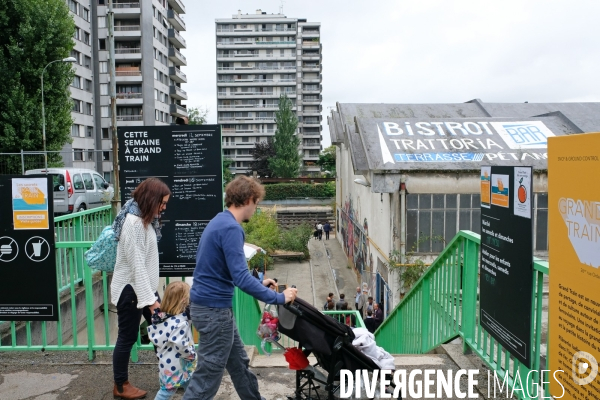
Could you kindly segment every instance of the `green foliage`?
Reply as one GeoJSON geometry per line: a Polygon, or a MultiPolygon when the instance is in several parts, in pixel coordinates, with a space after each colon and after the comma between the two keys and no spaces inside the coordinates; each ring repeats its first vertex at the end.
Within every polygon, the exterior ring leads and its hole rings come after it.
{"type": "Polygon", "coordinates": [[[282,183],[265,185],[265,189],[266,193],[265,200],[282,200],[290,198],[328,198],[335,197],[336,188],[335,187],[335,182],[327,182],[323,184],[293,183],[282,183]]]}
{"type": "MultiPolygon", "coordinates": [[[[42,117],[41,76],[45,66],[50,62],[68,57],[74,45],[73,38],[75,26],[64,0],[4,0],[0,9],[0,69],[2,76],[0,83],[0,152],[39,151],[43,149],[42,132],[42,117]]],[[[44,94],[46,118],[47,151],[57,151],[70,142],[71,112],[73,106],[69,90],[74,75],[71,63],[55,62],[47,67],[44,77],[44,94]]],[[[8,166],[16,172],[20,172],[20,164],[8,166]]]]}
{"type": "Polygon", "coordinates": [[[203,108],[197,107],[193,107],[188,109],[188,125],[204,125],[207,121],[207,116],[209,109],[205,107],[203,108]]]}
{"type": "Polygon", "coordinates": [[[256,171],[258,177],[272,177],[273,173],[269,166],[269,159],[275,156],[275,150],[274,145],[272,141],[264,141],[255,143],[255,147],[249,151],[254,159],[250,164],[249,169],[251,171],[256,171]]]}
{"type": "Polygon", "coordinates": [[[259,271],[263,271],[263,266],[267,270],[272,269],[273,262],[273,258],[268,256],[269,255],[259,252],[256,255],[250,259],[248,265],[249,265],[249,269],[254,269],[252,268],[257,267],[259,271]]]}
{"type": "Polygon", "coordinates": [[[445,239],[441,236],[420,236],[418,240],[409,251],[406,251],[404,263],[402,260],[400,252],[397,249],[392,251],[389,256],[390,261],[388,265],[391,271],[396,271],[398,274],[398,280],[399,286],[406,294],[421,277],[429,267],[423,260],[416,255],[416,250],[421,243],[432,240],[441,242],[445,244],[445,239]]]}
{"type": "MultiPolygon", "coordinates": [[[[286,230],[280,228],[277,224],[276,217],[273,212],[264,211],[259,213],[255,213],[249,222],[242,224],[246,235],[246,242],[254,244],[262,248],[269,253],[275,250],[284,250],[289,251],[302,252],[306,258],[309,256],[308,249],[308,243],[313,232],[313,227],[306,223],[286,230]]],[[[250,267],[261,266],[264,262],[268,266],[272,265],[273,261],[271,257],[256,254],[250,261],[250,267]]]]}
{"type": "Polygon", "coordinates": [[[327,171],[331,174],[328,175],[335,176],[336,174],[336,148],[333,144],[323,150],[319,156],[319,160],[315,163],[320,166],[322,171],[327,171]]]}
{"type": "Polygon", "coordinates": [[[308,242],[313,234],[314,229],[309,223],[304,223],[290,229],[282,230],[280,238],[279,248],[282,250],[300,252],[304,253],[305,258],[309,256],[308,249],[308,242]]]}
{"type": "Polygon", "coordinates": [[[223,187],[225,187],[228,183],[232,181],[234,177],[229,168],[234,162],[232,159],[224,158],[222,158],[223,183],[223,187]]]}
{"type": "Polygon", "coordinates": [[[277,127],[274,137],[274,144],[275,156],[269,159],[269,166],[275,177],[286,178],[293,178],[298,177],[300,171],[301,157],[298,149],[300,144],[300,140],[296,134],[296,130],[298,125],[298,119],[293,110],[292,101],[284,94],[282,94],[279,100],[279,108],[275,116],[275,120],[277,127]]]}

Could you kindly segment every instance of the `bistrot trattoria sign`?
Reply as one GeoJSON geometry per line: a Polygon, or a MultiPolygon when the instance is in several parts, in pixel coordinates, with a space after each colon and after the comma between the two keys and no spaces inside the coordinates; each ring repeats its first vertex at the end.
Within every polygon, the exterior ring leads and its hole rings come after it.
{"type": "Polygon", "coordinates": [[[442,169],[478,169],[482,165],[531,165],[536,169],[547,169],[547,138],[564,134],[554,117],[548,117],[541,120],[519,120],[504,118],[487,118],[463,120],[429,119],[365,119],[357,118],[358,133],[361,138],[371,170],[442,169]]]}

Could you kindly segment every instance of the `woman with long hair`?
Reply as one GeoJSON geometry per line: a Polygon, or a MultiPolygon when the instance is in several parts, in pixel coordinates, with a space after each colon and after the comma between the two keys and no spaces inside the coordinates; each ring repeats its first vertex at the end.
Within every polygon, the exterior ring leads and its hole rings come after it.
{"type": "Polygon", "coordinates": [[[140,321],[142,314],[150,325],[153,311],[160,306],[157,290],[159,282],[159,261],[157,241],[161,238],[159,216],[166,208],[171,192],[167,185],[158,178],[148,178],[138,185],[132,193],[132,198],[125,204],[113,222],[113,230],[118,241],[116,262],[111,285],[111,302],[117,306],[118,334],[113,355],[113,365],[114,383],[113,394],[116,399],[141,399],[148,393],[130,384],[128,378],[128,366],[131,349],[138,337],[140,321]]]}

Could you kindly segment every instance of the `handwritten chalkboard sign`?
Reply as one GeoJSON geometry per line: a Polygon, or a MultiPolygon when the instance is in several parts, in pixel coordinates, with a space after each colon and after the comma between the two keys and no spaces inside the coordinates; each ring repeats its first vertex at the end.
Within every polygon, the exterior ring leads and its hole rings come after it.
{"type": "Polygon", "coordinates": [[[168,185],[172,193],[166,210],[162,217],[162,238],[159,243],[160,276],[192,276],[195,265],[196,253],[199,240],[206,225],[215,215],[223,210],[221,142],[220,125],[203,125],[195,126],[173,125],[171,126],[148,126],[122,127],[118,129],[121,196],[123,202],[127,201],[138,184],[148,177],[158,177],[168,185]]]}

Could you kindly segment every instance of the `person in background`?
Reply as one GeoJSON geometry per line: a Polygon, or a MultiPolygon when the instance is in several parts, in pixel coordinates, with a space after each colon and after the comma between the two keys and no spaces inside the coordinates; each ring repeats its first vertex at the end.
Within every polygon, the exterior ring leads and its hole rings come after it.
{"type": "Polygon", "coordinates": [[[235,286],[266,304],[283,304],[293,301],[297,294],[297,288],[287,288],[281,294],[268,288],[277,284],[274,279],[266,279],[261,283],[249,274],[243,248],[245,236],[241,223],[249,221],[265,193],[264,187],[255,179],[245,176],[239,176],[228,184],[225,190],[226,210],[216,215],[208,224],[203,232],[198,248],[191,292],[191,314],[193,325],[199,331],[198,356],[197,367],[183,397],[183,400],[201,399],[213,399],[218,391],[226,368],[240,399],[261,399],[257,378],[249,369],[249,360],[237,328],[232,309],[232,300],[235,286]]]}
{"type": "Polygon", "coordinates": [[[328,295],[327,299],[326,297],[326,303],[325,301],[323,309],[326,310],[327,308],[328,302],[333,301],[333,295],[334,297],[333,293],[330,292],[328,295]]]}
{"type": "Polygon", "coordinates": [[[140,322],[142,315],[150,325],[153,311],[160,306],[157,290],[159,283],[159,256],[157,243],[161,237],[159,216],[166,208],[171,192],[167,185],[158,178],[148,178],[138,185],[131,195],[133,197],[123,205],[112,226],[118,243],[115,267],[111,284],[111,302],[117,306],[118,332],[113,354],[113,373],[114,383],[113,398],[130,400],[144,398],[148,393],[132,385],[128,379],[128,367],[131,350],[138,337],[140,322]]]}
{"type": "Polygon", "coordinates": [[[374,307],[373,298],[372,296],[368,296],[367,301],[366,307],[366,311],[371,311],[373,314],[374,312],[374,307]]]}
{"type": "Polygon", "coordinates": [[[367,310],[366,315],[364,322],[365,326],[369,332],[374,333],[376,329],[376,322],[372,315],[372,311],[371,310],[367,310]]]}
{"type": "Polygon", "coordinates": [[[364,312],[363,308],[367,302],[367,297],[365,293],[361,293],[361,288],[357,286],[356,290],[355,299],[355,309],[359,311],[361,318],[364,317],[364,312]]]}
{"type": "Polygon", "coordinates": [[[256,265],[253,269],[252,274],[252,276],[256,278],[257,279],[259,279],[259,274],[257,266],[256,265]]]}
{"type": "Polygon", "coordinates": [[[321,240],[322,240],[323,226],[319,221],[316,226],[317,231],[318,235],[318,239],[321,240]]]}
{"type": "Polygon", "coordinates": [[[176,281],[171,283],[166,287],[160,308],[155,309],[152,319],[152,324],[148,328],[149,339],[157,348],[157,357],[159,361],[159,378],[160,388],[156,395],[155,400],[169,400],[180,387],[185,389],[188,385],[195,367],[196,355],[191,327],[186,310],[189,304],[190,297],[190,286],[182,281],[176,281]]]}
{"type": "Polygon", "coordinates": [[[325,234],[325,239],[328,240],[329,240],[329,234],[331,230],[331,226],[329,222],[327,220],[326,222],[323,226],[323,230],[325,234]]]}
{"type": "Polygon", "coordinates": [[[331,311],[335,310],[335,303],[334,305],[333,301],[329,301],[327,304],[327,308],[325,308],[329,311],[331,311]]]}
{"type": "Polygon", "coordinates": [[[341,310],[343,305],[346,304],[347,306],[347,302],[345,300],[345,294],[341,293],[340,294],[340,299],[336,304],[336,310],[341,310]]]}
{"type": "Polygon", "coordinates": [[[375,321],[376,325],[375,329],[379,328],[383,321],[383,311],[378,303],[374,303],[374,310],[373,314],[375,321]]]}

